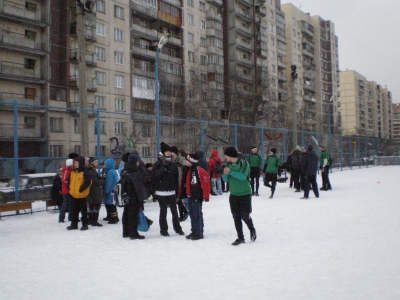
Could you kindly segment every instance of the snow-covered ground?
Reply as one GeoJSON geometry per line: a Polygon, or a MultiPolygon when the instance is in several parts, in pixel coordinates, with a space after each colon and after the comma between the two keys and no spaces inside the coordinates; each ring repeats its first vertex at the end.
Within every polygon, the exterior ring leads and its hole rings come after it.
{"type": "MultiPolygon", "coordinates": [[[[343,300],[400,299],[400,217],[399,184],[400,167],[388,166],[342,171],[335,170],[331,175],[333,191],[321,192],[320,198],[316,199],[311,192],[309,200],[300,200],[301,194],[288,187],[288,183],[279,183],[274,199],[268,199],[269,189],[261,186],[260,197],[253,197],[253,218],[258,237],[254,243],[250,242],[249,233],[245,228],[246,243],[235,247],[230,244],[237,238],[229,208],[228,195],[212,197],[209,203],[204,203],[205,240],[192,241],[174,233],[169,213],[170,237],[160,236],[158,221],[158,202],[145,203],[145,214],[155,222],[148,232],[144,233],[147,239],[130,241],[121,237],[121,224],[113,225],[104,224],[102,228],[92,227],[87,231],[66,231],[67,223],[57,223],[58,214],[53,211],[6,217],[0,221],[0,296],[1,300],[16,299],[65,300],[119,299],[308,299],[338,299],[343,300]]],[[[185,233],[190,233],[190,219],[182,223],[185,233]]],[[[102,207],[101,218],[105,217],[105,211],[102,207]]]]}

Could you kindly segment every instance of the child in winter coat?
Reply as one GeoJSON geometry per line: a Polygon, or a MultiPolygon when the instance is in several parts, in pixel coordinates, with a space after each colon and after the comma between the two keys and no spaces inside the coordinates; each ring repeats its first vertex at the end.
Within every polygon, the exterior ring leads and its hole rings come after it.
{"type": "Polygon", "coordinates": [[[108,221],[108,224],[117,224],[119,221],[117,208],[113,202],[113,196],[112,192],[119,179],[118,173],[115,168],[115,163],[113,158],[107,158],[101,164],[104,170],[105,181],[103,188],[103,201],[105,205],[107,212],[107,217],[102,220],[108,221]]]}
{"type": "Polygon", "coordinates": [[[208,168],[211,179],[212,193],[212,195],[222,195],[221,177],[221,173],[216,172],[216,165],[219,164],[222,166],[222,162],[218,154],[218,149],[217,151],[216,149],[212,151],[211,156],[208,163],[208,168]]]}

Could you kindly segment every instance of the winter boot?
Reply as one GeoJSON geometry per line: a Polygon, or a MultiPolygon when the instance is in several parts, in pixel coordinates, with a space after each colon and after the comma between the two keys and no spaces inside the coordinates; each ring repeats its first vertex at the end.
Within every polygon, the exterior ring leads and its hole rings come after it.
{"type": "Polygon", "coordinates": [[[241,245],[239,244],[245,243],[245,240],[243,239],[239,239],[239,238],[235,240],[232,244],[234,246],[241,245]]]}
{"type": "Polygon", "coordinates": [[[84,231],[89,229],[88,224],[84,222],[83,221],[82,226],[80,230],[84,231]]]}
{"type": "Polygon", "coordinates": [[[91,211],[87,213],[87,219],[88,225],[92,225],[92,223],[93,215],[91,214],[93,214],[91,211]]]}
{"type": "Polygon", "coordinates": [[[67,227],[67,230],[74,230],[78,229],[77,222],[71,222],[71,225],[67,227]]]}
{"type": "Polygon", "coordinates": [[[92,220],[91,225],[94,226],[98,227],[102,227],[103,225],[99,223],[98,222],[99,213],[92,213],[92,220]]]}
{"type": "Polygon", "coordinates": [[[105,221],[110,221],[111,217],[110,216],[110,206],[112,205],[106,204],[105,203],[106,213],[107,211],[107,216],[104,218],[102,219],[105,221]]]}
{"type": "Polygon", "coordinates": [[[118,212],[115,207],[115,211],[111,213],[110,214],[110,219],[108,223],[109,224],[117,224],[119,221],[118,214],[118,212]]]}

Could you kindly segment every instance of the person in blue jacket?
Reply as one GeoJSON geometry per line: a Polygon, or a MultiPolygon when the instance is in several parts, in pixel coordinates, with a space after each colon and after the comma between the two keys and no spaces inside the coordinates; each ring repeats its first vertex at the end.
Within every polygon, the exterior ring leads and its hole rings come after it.
{"type": "Polygon", "coordinates": [[[119,179],[118,173],[115,168],[115,163],[113,158],[106,158],[102,164],[103,168],[103,173],[105,177],[105,182],[103,188],[103,201],[105,205],[107,213],[107,217],[103,219],[109,222],[107,224],[117,224],[119,221],[117,208],[113,203],[113,197],[112,192],[119,179]]]}

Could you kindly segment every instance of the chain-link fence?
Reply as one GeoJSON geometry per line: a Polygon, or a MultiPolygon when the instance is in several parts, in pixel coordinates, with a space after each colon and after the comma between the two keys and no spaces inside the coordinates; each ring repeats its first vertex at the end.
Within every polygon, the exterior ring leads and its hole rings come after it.
{"type": "MultiPolygon", "coordinates": [[[[114,157],[118,167],[122,153],[136,151],[145,163],[155,161],[157,156],[156,133],[156,116],[107,111],[99,108],[95,110],[84,110],[77,108],[79,104],[61,107],[20,104],[15,102],[0,102],[4,117],[0,125],[0,137],[2,141],[2,157],[0,157],[0,187],[4,187],[13,178],[22,174],[43,173],[51,173],[64,166],[69,152],[76,152],[82,155],[98,157],[100,161],[108,157],[114,157]],[[82,112],[87,114],[89,153],[80,153],[80,140],[79,122],[82,112]]],[[[250,153],[251,147],[256,146],[264,160],[272,147],[277,149],[277,154],[283,162],[297,145],[305,147],[312,143],[318,154],[318,145],[323,145],[333,158],[333,171],[346,169],[368,167],[385,164],[400,164],[399,149],[392,140],[354,136],[346,136],[303,131],[296,131],[280,128],[231,124],[227,121],[221,122],[160,116],[160,140],[171,146],[173,145],[190,153],[201,150],[207,158],[215,148],[219,151],[219,155],[223,158],[223,150],[229,146],[234,146],[244,154],[250,153]]],[[[42,210],[47,208],[44,203],[34,209],[42,210]]]]}

